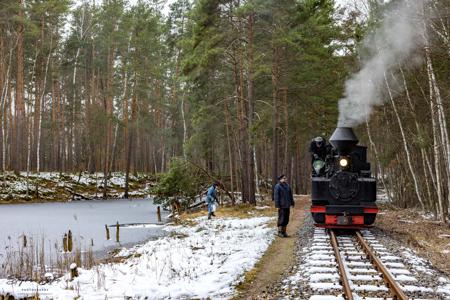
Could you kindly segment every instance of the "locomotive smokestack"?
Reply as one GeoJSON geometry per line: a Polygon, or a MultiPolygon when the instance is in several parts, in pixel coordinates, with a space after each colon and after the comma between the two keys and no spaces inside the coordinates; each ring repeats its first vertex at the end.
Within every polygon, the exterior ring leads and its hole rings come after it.
{"type": "Polygon", "coordinates": [[[330,138],[330,142],[333,147],[338,151],[339,155],[346,155],[350,154],[357,144],[359,142],[356,136],[351,127],[337,127],[334,132],[330,138]]]}

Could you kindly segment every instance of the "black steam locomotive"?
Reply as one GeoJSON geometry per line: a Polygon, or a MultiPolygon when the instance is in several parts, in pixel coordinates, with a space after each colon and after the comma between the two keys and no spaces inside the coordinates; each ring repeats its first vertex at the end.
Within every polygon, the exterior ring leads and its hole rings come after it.
{"type": "Polygon", "coordinates": [[[320,176],[312,177],[312,201],[311,212],[316,226],[328,228],[360,228],[369,226],[374,223],[378,209],[375,203],[376,199],[376,179],[372,177],[370,163],[367,162],[366,152],[368,148],[358,145],[358,140],[352,129],[348,127],[338,127],[331,136],[330,143],[333,147],[333,155],[326,162],[326,170],[320,176]]]}

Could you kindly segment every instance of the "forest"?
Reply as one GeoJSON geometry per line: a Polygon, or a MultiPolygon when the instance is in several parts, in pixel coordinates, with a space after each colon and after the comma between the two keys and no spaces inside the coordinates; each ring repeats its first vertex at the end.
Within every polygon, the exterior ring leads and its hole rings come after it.
{"type": "MultiPolygon", "coordinates": [[[[338,124],[340,99],[344,97],[347,81],[364,68],[364,62],[378,51],[370,39],[387,10],[395,10],[396,0],[339,1],[327,0],[202,0],[150,1],[105,0],[101,1],[39,0],[1,0],[0,7],[0,168],[2,173],[24,171],[36,173],[47,171],[66,173],[101,172],[107,176],[113,172],[167,174],[182,169],[177,176],[203,177],[200,187],[213,179],[219,179],[232,197],[239,191],[244,202],[256,203],[256,195],[269,191],[279,174],[286,174],[296,194],[308,194],[311,159],[307,148],[312,138],[319,135],[328,139],[338,124]]],[[[420,23],[418,41],[408,57],[387,68],[383,78],[376,86],[377,104],[370,115],[355,130],[362,144],[367,145],[372,167],[389,200],[399,207],[414,207],[433,212],[438,219],[445,222],[450,205],[450,141],[448,132],[450,111],[450,0],[428,0],[411,17],[420,23]]]]}

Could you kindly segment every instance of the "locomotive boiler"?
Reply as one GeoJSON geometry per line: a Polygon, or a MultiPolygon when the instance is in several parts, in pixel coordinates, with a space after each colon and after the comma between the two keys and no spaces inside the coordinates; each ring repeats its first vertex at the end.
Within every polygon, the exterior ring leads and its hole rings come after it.
{"type": "Polygon", "coordinates": [[[376,199],[376,179],[372,176],[370,163],[367,162],[367,148],[358,144],[358,140],[352,129],[348,127],[338,127],[334,132],[330,138],[330,143],[333,147],[332,153],[327,161],[325,165],[325,171],[320,176],[312,177],[312,190],[311,195],[312,201],[311,212],[316,226],[328,228],[361,228],[370,226],[374,223],[378,209],[375,203],[376,199]]]}

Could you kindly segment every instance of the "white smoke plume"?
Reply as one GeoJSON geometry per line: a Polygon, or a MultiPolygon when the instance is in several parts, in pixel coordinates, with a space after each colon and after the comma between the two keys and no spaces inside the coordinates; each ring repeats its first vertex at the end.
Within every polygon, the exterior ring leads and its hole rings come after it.
{"type": "MultiPolygon", "coordinates": [[[[369,116],[375,106],[383,103],[383,98],[382,91],[385,87],[384,80],[384,76],[408,59],[414,51],[416,49],[423,44],[423,37],[422,33],[423,23],[423,19],[419,18],[419,13],[424,1],[425,0],[403,0],[386,12],[382,21],[382,25],[374,31],[375,32],[364,39],[364,46],[371,51],[370,58],[361,60],[362,69],[346,82],[344,98],[339,101],[339,115],[338,126],[353,127],[363,123],[369,116]]],[[[387,74],[387,78],[391,77],[387,74]]]]}

